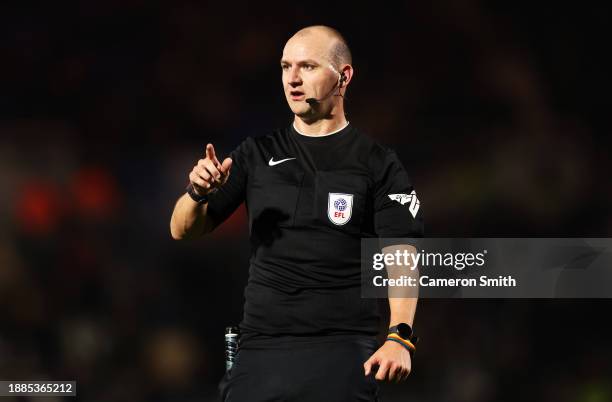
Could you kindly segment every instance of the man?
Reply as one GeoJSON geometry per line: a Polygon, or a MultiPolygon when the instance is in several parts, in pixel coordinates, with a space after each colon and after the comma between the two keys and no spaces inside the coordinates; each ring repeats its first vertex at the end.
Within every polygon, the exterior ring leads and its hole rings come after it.
{"type": "Polygon", "coordinates": [[[292,126],[258,138],[248,138],[222,162],[218,159],[211,143],[206,146],[206,157],[198,162],[190,174],[188,192],[177,201],[171,220],[171,234],[176,239],[194,238],[211,231],[222,222],[245,200],[247,205],[252,252],[241,331],[240,350],[233,368],[223,381],[222,392],[224,401],[376,401],[378,392],[377,380],[401,381],[411,370],[411,329],[416,307],[416,298],[390,298],[390,339],[380,346],[376,340],[379,322],[376,300],[360,298],[360,238],[365,237],[422,237],[422,216],[389,196],[413,192],[409,178],[394,152],[379,145],[352,126],[345,118],[343,96],[354,75],[350,51],[343,37],[334,28],[314,26],[299,30],[286,44],[281,61],[283,87],[288,104],[295,116],[292,126]]]}

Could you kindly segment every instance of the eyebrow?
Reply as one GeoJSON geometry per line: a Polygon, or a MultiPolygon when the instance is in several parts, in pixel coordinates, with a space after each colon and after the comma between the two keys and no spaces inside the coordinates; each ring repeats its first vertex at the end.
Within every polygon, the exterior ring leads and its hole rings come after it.
{"type": "MultiPolygon", "coordinates": [[[[305,60],[297,62],[298,65],[312,64],[319,65],[321,64],[316,61],[311,59],[306,59],[308,60],[305,60]]],[[[280,64],[291,64],[289,61],[281,59],[280,64]]]]}

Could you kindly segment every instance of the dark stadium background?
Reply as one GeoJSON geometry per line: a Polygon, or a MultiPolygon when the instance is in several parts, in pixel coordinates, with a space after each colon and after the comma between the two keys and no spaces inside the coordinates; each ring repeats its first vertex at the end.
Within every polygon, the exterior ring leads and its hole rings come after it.
{"type": "MultiPolygon", "coordinates": [[[[612,228],[609,148],[604,140],[608,125],[605,56],[609,13],[598,5],[469,1],[389,3],[309,2],[258,3],[119,0],[113,1],[48,2],[34,6],[11,1],[0,6],[0,366],[0,380],[77,380],[78,401],[215,401],[217,384],[223,372],[223,327],[239,322],[249,253],[244,208],[212,236],[189,244],[172,241],[168,229],[173,204],[184,188],[189,170],[211,141],[224,156],[244,138],[290,123],[291,116],[282,92],[278,63],[285,40],[296,30],[310,24],[330,24],[344,33],[352,48],[356,73],[348,92],[348,119],[398,151],[412,177],[424,209],[427,236],[487,237],[608,237],[612,228]]],[[[402,385],[383,385],[383,401],[521,401],[600,402],[612,400],[610,300],[421,300],[414,325],[422,339],[410,379],[402,385]]]]}

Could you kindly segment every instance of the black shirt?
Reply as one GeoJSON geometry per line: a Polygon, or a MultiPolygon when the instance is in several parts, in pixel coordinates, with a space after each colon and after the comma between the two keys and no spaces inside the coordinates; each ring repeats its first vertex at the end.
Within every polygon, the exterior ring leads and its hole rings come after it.
{"type": "Polygon", "coordinates": [[[300,134],[291,126],[262,137],[247,138],[229,156],[234,160],[227,184],[209,197],[208,214],[216,226],[222,222],[245,200],[247,206],[251,247],[249,279],[245,292],[244,316],[240,326],[243,332],[270,336],[290,335],[377,334],[379,324],[377,300],[361,298],[360,265],[361,237],[419,237],[423,235],[422,214],[410,212],[408,203],[403,204],[389,196],[395,194],[411,194],[413,186],[396,154],[391,150],[378,144],[350,125],[336,133],[318,137],[311,137],[300,134]]]}

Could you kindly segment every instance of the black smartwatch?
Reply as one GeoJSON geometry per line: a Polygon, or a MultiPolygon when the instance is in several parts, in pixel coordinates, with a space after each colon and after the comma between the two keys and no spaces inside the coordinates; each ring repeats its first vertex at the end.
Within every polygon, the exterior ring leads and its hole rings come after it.
{"type": "Polygon", "coordinates": [[[187,194],[196,202],[199,204],[207,203],[208,201],[208,195],[199,195],[195,190],[192,184],[190,182],[186,189],[187,194]]]}
{"type": "Polygon", "coordinates": [[[406,323],[400,323],[396,325],[389,328],[389,334],[393,333],[396,334],[403,339],[410,341],[413,345],[417,343],[418,337],[414,335],[413,331],[410,325],[406,323]]]}

